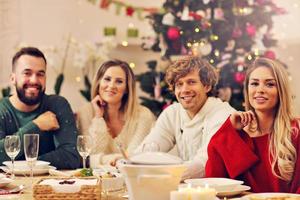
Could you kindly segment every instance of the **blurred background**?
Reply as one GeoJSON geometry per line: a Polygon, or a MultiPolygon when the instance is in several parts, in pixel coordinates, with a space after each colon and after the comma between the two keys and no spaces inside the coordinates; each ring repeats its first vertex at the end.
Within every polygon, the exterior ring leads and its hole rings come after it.
{"type": "Polygon", "coordinates": [[[30,45],[38,47],[45,53],[48,60],[47,77],[47,93],[57,93],[67,98],[71,104],[73,110],[77,110],[85,102],[89,99],[89,84],[97,67],[104,61],[110,58],[118,58],[128,62],[137,76],[138,82],[138,93],[142,103],[149,106],[157,114],[165,107],[173,101],[173,97],[166,91],[163,80],[164,70],[172,60],[188,53],[205,57],[217,68],[221,76],[221,81],[218,86],[220,98],[228,101],[238,109],[242,109],[242,83],[247,66],[257,55],[277,59],[285,65],[289,73],[293,91],[296,113],[300,112],[300,90],[296,88],[300,83],[299,77],[300,49],[300,4],[299,0],[171,0],[34,0],[0,0],[0,87],[4,96],[9,93],[11,66],[11,59],[15,52],[21,47],[30,45]]]}

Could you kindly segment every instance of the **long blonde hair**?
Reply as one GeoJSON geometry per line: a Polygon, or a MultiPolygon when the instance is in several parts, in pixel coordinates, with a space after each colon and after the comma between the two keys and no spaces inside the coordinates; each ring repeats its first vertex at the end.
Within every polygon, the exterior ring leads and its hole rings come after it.
{"type": "Polygon", "coordinates": [[[121,101],[122,101],[120,109],[121,110],[119,111],[124,113],[125,126],[129,126],[133,123],[131,123],[136,116],[137,115],[138,103],[136,91],[136,87],[135,78],[134,74],[132,70],[126,62],[120,60],[114,59],[115,60],[110,60],[103,63],[98,69],[96,75],[95,75],[92,83],[91,94],[91,99],[92,99],[99,94],[100,81],[104,75],[107,70],[111,67],[119,67],[125,72],[126,78],[126,91],[127,91],[123,96],[121,101]]]}
{"type": "Polygon", "coordinates": [[[291,181],[295,170],[295,164],[297,157],[297,153],[295,148],[292,143],[292,128],[291,123],[295,118],[292,112],[292,96],[287,72],[283,66],[279,63],[273,60],[265,58],[257,58],[254,62],[250,67],[247,73],[246,78],[244,84],[244,90],[245,102],[246,110],[254,110],[249,101],[248,90],[249,78],[252,72],[256,69],[260,67],[265,67],[270,68],[275,78],[277,84],[278,96],[279,99],[278,104],[275,108],[275,117],[273,129],[270,135],[269,151],[270,153],[269,158],[271,163],[272,169],[273,174],[283,180],[287,181],[291,181]]]}

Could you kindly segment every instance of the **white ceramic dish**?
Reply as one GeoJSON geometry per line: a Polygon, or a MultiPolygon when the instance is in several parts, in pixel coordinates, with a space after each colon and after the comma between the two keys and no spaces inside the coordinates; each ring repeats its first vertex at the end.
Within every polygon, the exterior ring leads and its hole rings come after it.
{"type": "Polygon", "coordinates": [[[232,179],[224,178],[201,178],[197,179],[188,179],[183,182],[190,184],[195,187],[199,187],[197,186],[203,187],[208,186],[216,189],[216,191],[222,191],[227,190],[225,191],[231,190],[237,186],[243,184],[243,181],[236,180],[232,179]]]}
{"type": "Polygon", "coordinates": [[[0,199],[7,200],[16,199],[14,200],[19,200],[21,196],[21,194],[9,194],[7,195],[0,195],[0,199]]]}
{"type": "Polygon", "coordinates": [[[186,165],[180,164],[182,165],[141,165],[126,164],[118,166],[125,179],[126,184],[128,191],[129,196],[129,200],[165,200],[170,198],[170,191],[176,190],[180,182],[183,172],[187,169],[186,165]]]}
{"type": "Polygon", "coordinates": [[[282,197],[280,198],[288,197],[286,198],[291,197],[297,197],[298,200],[300,198],[300,194],[284,193],[256,193],[252,194],[246,195],[241,198],[241,200],[263,200],[267,199],[267,198],[271,200],[271,198],[279,198],[282,197]]]}
{"type": "MultiPolygon", "coordinates": [[[[123,189],[125,185],[125,181],[123,175],[120,173],[114,172],[110,172],[111,174],[115,176],[115,177],[108,178],[102,177],[104,178],[101,178],[102,183],[102,187],[103,191],[107,191],[108,192],[121,190],[123,189]]],[[[100,177],[106,174],[108,172],[104,172],[100,170],[94,169],[93,172],[93,174],[100,177]]]]}
{"type": "Polygon", "coordinates": [[[237,186],[229,190],[221,190],[217,191],[217,196],[222,197],[229,197],[237,195],[243,192],[251,189],[251,187],[244,185],[237,185],[237,186]]]}
{"type": "Polygon", "coordinates": [[[3,187],[11,183],[12,181],[13,183],[13,180],[9,178],[3,177],[4,178],[0,178],[0,187],[3,187]]]}
{"type": "Polygon", "coordinates": [[[132,156],[129,158],[131,163],[135,164],[154,165],[173,165],[182,164],[182,159],[178,157],[167,153],[161,152],[146,152],[132,156]]]}
{"type": "MultiPolygon", "coordinates": [[[[48,168],[37,169],[33,169],[33,175],[40,175],[47,174],[49,173],[49,169],[56,169],[56,168],[52,166],[48,166],[48,168]]],[[[14,174],[17,175],[30,175],[30,169],[25,168],[23,169],[14,169],[14,174]]],[[[1,166],[0,168],[7,173],[10,173],[11,172],[11,168],[10,170],[9,168],[5,166],[1,166]]]]}
{"type": "MultiPolygon", "coordinates": [[[[17,170],[17,169],[20,170],[28,169],[28,170],[30,169],[26,161],[25,160],[21,160],[19,161],[15,161],[14,164],[14,169],[17,170]]],[[[38,160],[38,162],[37,160],[34,168],[37,169],[44,169],[48,168],[50,163],[45,161],[42,161],[38,160]]],[[[12,168],[12,162],[10,161],[4,161],[3,164],[9,168],[12,168]]]]}

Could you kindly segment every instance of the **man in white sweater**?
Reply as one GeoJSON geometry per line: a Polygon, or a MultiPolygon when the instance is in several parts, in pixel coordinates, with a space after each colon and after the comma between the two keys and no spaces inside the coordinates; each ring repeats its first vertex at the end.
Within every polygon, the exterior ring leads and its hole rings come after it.
{"type": "Polygon", "coordinates": [[[155,125],[149,134],[135,152],[141,152],[144,144],[153,143],[158,143],[160,151],[168,152],[176,145],[179,156],[187,163],[188,167],[187,171],[183,174],[183,179],[202,177],[204,176],[206,162],[208,158],[207,153],[207,147],[210,140],[215,133],[234,110],[228,103],[223,102],[217,98],[211,97],[218,79],[217,75],[213,67],[206,61],[198,57],[190,56],[177,61],[168,67],[165,79],[171,91],[174,92],[179,103],[175,103],[166,108],[161,114],[157,120],[155,125]]]}

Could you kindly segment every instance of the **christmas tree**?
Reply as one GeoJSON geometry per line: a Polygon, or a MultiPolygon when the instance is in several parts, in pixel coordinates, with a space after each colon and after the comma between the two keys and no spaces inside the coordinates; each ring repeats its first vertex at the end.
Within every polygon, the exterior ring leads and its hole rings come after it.
{"type": "MultiPolygon", "coordinates": [[[[237,109],[242,110],[243,96],[242,89],[242,84],[244,80],[247,67],[257,56],[264,56],[272,59],[276,59],[275,53],[271,49],[277,42],[272,33],[273,19],[273,15],[281,15],[287,13],[284,9],[279,7],[271,0],[167,0],[163,5],[163,12],[155,13],[148,17],[153,28],[157,36],[154,45],[150,49],[154,51],[160,51],[163,59],[169,59],[174,55],[187,55],[189,54],[198,55],[207,59],[216,68],[220,75],[220,80],[218,86],[219,96],[224,100],[229,101],[231,105],[237,109]]],[[[152,87],[147,89],[147,91],[153,93],[157,84],[152,77],[152,84],[147,85],[152,87]]],[[[162,98],[157,102],[166,103],[166,99],[161,92],[162,98]]],[[[154,69],[150,69],[150,72],[146,72],[144,75],[148,73],[159,73],[154,69]]],[[[145,86],[141,78],[141,85],[145,86]]],[[[162,81],[159,85],[165,85],[162,81]]],[[[152,98],[152,100],[158,100],[158,98],[152,98]]],[[[163,73],[159,76],[164,77],[163,73]]]]}

